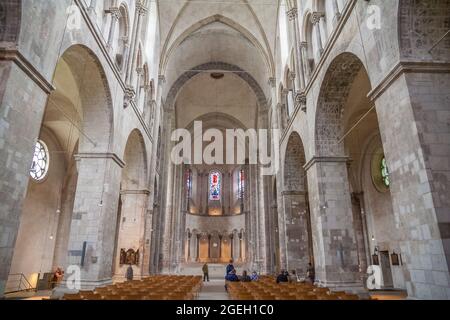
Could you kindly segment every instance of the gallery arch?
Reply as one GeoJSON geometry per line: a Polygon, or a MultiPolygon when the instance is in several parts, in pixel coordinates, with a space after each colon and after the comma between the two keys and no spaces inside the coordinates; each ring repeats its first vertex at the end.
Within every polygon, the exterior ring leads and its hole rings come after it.
{"type": "MultiPolygon", "coordinates": [[[[93,53],[83,46],[73,46],[62,55],[56,67],[53,82],[57,89],[49,95],[36,148],[37,153],[31,162],[30,180],[22,215],[10,274],[23,273],[35,286],[39,273],[47,272],[59,266],[66,267],[74,257],[69,254],[69,248],[73,243],[69,236],[73,230],[72,221],[77,220],[77,214],[72,213],[80,210],[80,196],[84,198],[85,189],[96,185],[84,185],[80,180],[87,175],[92,179],[92,172],[83,165],[102,155],[101,151],[108,149],[112,135],[111,103],[106,82],[93,53]]],[[[96,199],[96,192],[91,192],[93,198],[96,199]]]]}
{"type": "Polygon", "coordinates": [[[146,225],[147,207],[150,190],[147,189],[147,164],[145,143],[141,134],[136,128],[130,134],[125,148],[124,157],[125,166],[122,170],[121,179],[120,200],[120,204],[117,216],[118,221],[116,232],[116,239],[114,269],[114,277],[121,280],[125,276],[127,267],[131,264],[134,270],[134,275],[138,278],[149,271],[144,269],[144,249],[146,225]]]}
{"type": "Polygon", "coordinates": [[[282,197],[283,201],[284,215],[281,220],[283,224],[280,230],[281,243],[285,245],[283,249],[285,260],[283,263],[284,267],[289,270],[295,270],[300,274],[306,274],[306,270],[309,264],[314,262],[312,251],[308,196],[308,192],[306,172],[304,168],[305,162],[305,152],[300,136],[296,133],[292,133],[287,144],[283,170],[284,170],[282,197]]]}

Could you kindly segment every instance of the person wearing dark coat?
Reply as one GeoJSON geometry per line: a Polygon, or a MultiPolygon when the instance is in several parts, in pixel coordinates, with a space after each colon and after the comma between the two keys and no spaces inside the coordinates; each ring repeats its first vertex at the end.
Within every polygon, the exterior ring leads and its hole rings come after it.
{"type": "Polygon", "coordinates": [[[226,268],[226,275],[228,275],[231,271],[235,269],[233,265],[233,261],[232,258],[229,262],[229,263],[226,268]]]}
{"type": "Polygon", "coordinates": [[[288,273],[283,270],[282,269],[280,273],[277,277],[276,282],[278,284],[282,282],[289,282],[288,275],[288,273]]]}
{"type": "Polygon", "coordinates": [[[127,269],[126,273],[126,277],[127,281],[132,281],[133,279],[133,269],[131,264],[130,264],[127,269]]]}

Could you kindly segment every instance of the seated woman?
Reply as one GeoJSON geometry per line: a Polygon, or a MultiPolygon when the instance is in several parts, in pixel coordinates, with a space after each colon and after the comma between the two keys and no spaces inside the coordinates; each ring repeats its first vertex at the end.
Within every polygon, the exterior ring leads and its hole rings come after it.
{"type": "Polygon", "coordinates": [[[259,277],[256,271],[253,271],[251,277],[251,281],[258,281],[259,279],[259,277]]]}

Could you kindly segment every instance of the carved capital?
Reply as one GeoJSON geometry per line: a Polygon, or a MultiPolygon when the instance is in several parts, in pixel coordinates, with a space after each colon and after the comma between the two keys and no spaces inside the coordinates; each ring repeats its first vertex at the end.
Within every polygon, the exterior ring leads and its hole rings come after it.
{"type": "Polygon", "coordinates": [[[320,22],[321,18],[325,16],[326,15],[322,12],[313,12],[311,16],[311,23],[315,25],[316,24],[320,22]]]}
{"type": "Polygon", "coordinates": [[[136,9],[138,14],[142,16],[146,15],[148,11],[147,7],[140,1],[138,1],[136,5],[136,9]]]}
{"type": "Polygon", "coordinates": [[[295,101],[296,105],[300,105],[301,110],[306,113],[306,106],[307,98],[304,92],[297,92],[295,97],[295,101]]]}
{"type": "Polygon", "coordinates": [[[136,92],[134,88],[130,86],[127,86],[124,91],[125,96],[124,97],[124,108],[126,108],[128,107],[130,102],[135,98],[136,92]]]}
{"type": "Polygon", "coordinates": [[[276,84],[276,78],[274,77],[270,77],[268,81],[268,83],[271,88],[275,88],[276,84]]]}
{"type": "Polygon", "coordinates": [[[296,73],[294,71],[290,71],[289,76],[290,80],[293,81],[294,81],[296,77],[296,73]]]}
{"type": "Polygon", "coordinates": [[[121,14],[119,8],[117,7],[112,7],[109,9],[104,11],[107,13],[110,13],[112,18],[118,20],[121,18],[121,14]]]}
{"type": "Polygon", "coordinates": [[[286,12],[286,13],[290,21],[294,20],[298,17],[298,13],[297,8],[293,8],[286,12]]]}

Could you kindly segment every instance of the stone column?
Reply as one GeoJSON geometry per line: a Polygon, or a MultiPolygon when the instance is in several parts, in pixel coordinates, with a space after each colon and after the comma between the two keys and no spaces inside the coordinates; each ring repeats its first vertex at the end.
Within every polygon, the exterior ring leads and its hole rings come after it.
{"type": "Polygon", "coordinates": [[[131,87],[135,81],[134,79],[136,75],[133,71],[138,67],[136,66],[137,62],[138,52],[139,38],[141,34],[143,17],[147,13],[148,9],[142,1],[136,1],[135,21],[136,20],[134,32],[135,34],[133,38],[134,42],[133,41],[131,46],[132,50],[131,61],[129,64],[128,83],[131,87]]]}
{"type": "Polygon", "coordinates": [[[293,8],[287,12],[289,20],[292,21],[292,25],[294,32],[294,44],[296,52],[295,59],[294,58],[295,64],[295,74],[296,88],[299,92],[303,92],[305,88],[305,82],[302,63],[302,54],[300,49],[299,42],[300,37],[299,34],[298,17],[298,13],[297,8],[293,8]]]}
{"type": "Polygon", "coordinates": [[[285,245],[286,255],[283,260],[285,260],[285,268],[289,270],[297,270],[298,273],[302,274],[306,274],[307,265],[311,262],[310,257],[309,239],[310,235],[307,207],[306,193],[303,189],[297,191],[284,191],[283,193],[285,214],[285,226],[283,235],[281,236],[286,237],[285,245]]]}
{"type": "Polygon", "coordinates": [[[91,0],[90,3],[90,4],[88,8],[89,11],[95,11],[97,2],[97,0],[91,0]]]}
{"type": "Polygon", "coordinates": [[[241,263],[243,259],[242,255],[243,237],[242,233],[240,233],[238,234],[239,242],[239,260],[241,263]]]}
{"type": "Polygon", "coordinates": [[[443,64],[411,63],[401,67],[400,75],[386,87],[370,96],[375,103],[385,155],[390,175],[390,190],[396,224],[400,237],[400,252],[405,270],[405,279],[409,297],[421,299],[450,299],[449,283],[450,253],[450,173],[450,161],[449,92],[450,78],[449,67],[443,64]]]}
{"type": "Polygon", "coordinates": [[[112,279],[112,265],[113,261],[117,213],[121,175],[121,170],[124,166],[123,161],[113,154],[90,153],[76,155],[78,174],[78,179],[68,246],[68,264],[81,266],[81,287],[88,289],[110,283],[112,279]]]}
{"type": "Polygon", "coordinates": [[[319,58],[323,53],[323,45],[321,31],[320,22],[323,17],[324,17],[324,13],[318,12],[313,12],[311,16],[311,21],[315,30],[316,36],[316,41],[318,46],[319,54],[319,58]]]}
{"type": "Polygon", "coordinates": [[[219,255],[219,261],[222,257],[222,245],[223,235],[220,235],[218,236],[219,240],[219,249],[218,247],[219,255]]]}
{"type": "Polygon", "coordinates": [[[0,164],[1,162],[0,173],[2,183],[0,183],[0,232],[1,236],[0,245],[0,300],[3,295],[11,264],[22,212],[22,207],[26,194],[30,177],[30,169],[36,143],[40,130],[48,95],[52,89],[50,84],[45,88],[32,81],[29,76],[20,69],[12,59],[4,59],[0,51],[0,66],[3,76],[1,81],[0,110],[0,164]]]}
{"type": "Polygon", "coordinates": [[[107,45],[108,49],[112,50],[112,49],[116,27],[121,16],[119,8],[115,7],[113,7],[109,9],[109,13],[111,14],[111,18],[110,29],[109,31],[107,45]]]}
{"type": "Polygon", "coordinates": [[[188,231],[187,238],[187,262],[190,262],[191,254],[191,247],[190,249],[191,244],[191,240],[192,234],[189,232],[188,231]]]}
{"type": "MultiPolygon", "coordinates": [[[[136,85],[135,89],[136,95],[136,102],[139,109],[140,105],[141,91],[141,81],[143,76],[144,70],[141,66],[138,66],[136,69],[136,75],[137,73],[136,81],[136,85]]],[[[142,113],[144,111],[142,110],[138,110],[142,113]]],[[[145,107],[145,104],[144,105],[145,107]]]]}
{"type": "Polygon", "coordinates": [[[208,259],[211,259],[211,240],[212,236],[209,234],[207,235],[208,243],[208,259]]]}
{"type": "Polygon", "coordinates": [[[234,240],[233,234],[231,234],[229,235],[230,241],[230,248],[231,252],[230,256],[231,254],[231,259],[235,260],[234,259],[234,243],[233,238],[234,240]]]}
{"type": "Polygon", "coordinates": [[[316,281],[322,285],[337,288],[359,290],[363,288],[358,266],[358,256],[353,223],[352,210],[348,178],[347,165],[348,158],[343,157],[314,157],[304,166],[307,171],[308,188],[310,197],[311,219],[313,247],[315,263],[316,281]]]}
{"type": "Polygon", "coordinates": [[[341,16],[341,14],[339,8],[338,1],[336,0],[332,0],[333,9],[334,15],[333,21],[333,25],[336,26],[340,20],[341,16]]]}
{"type": "Polygon", "coordinates": [[[199,255],[200,251],[200,244],[201,234],[197,234],[196,237],[196,261],[198,262],[200,259],[199,255]]]}
{"type": "Polygon", "coordinates": [[[303,62],[302,65],[304,70],[303,71],[305,75],[305,82],[306,84],[309,80],[311,72],[308,61],[307,62],[308,52],[307,54],[308,43],[304,41],[300,43],[300,45],[301,57],[303,62]]]}

